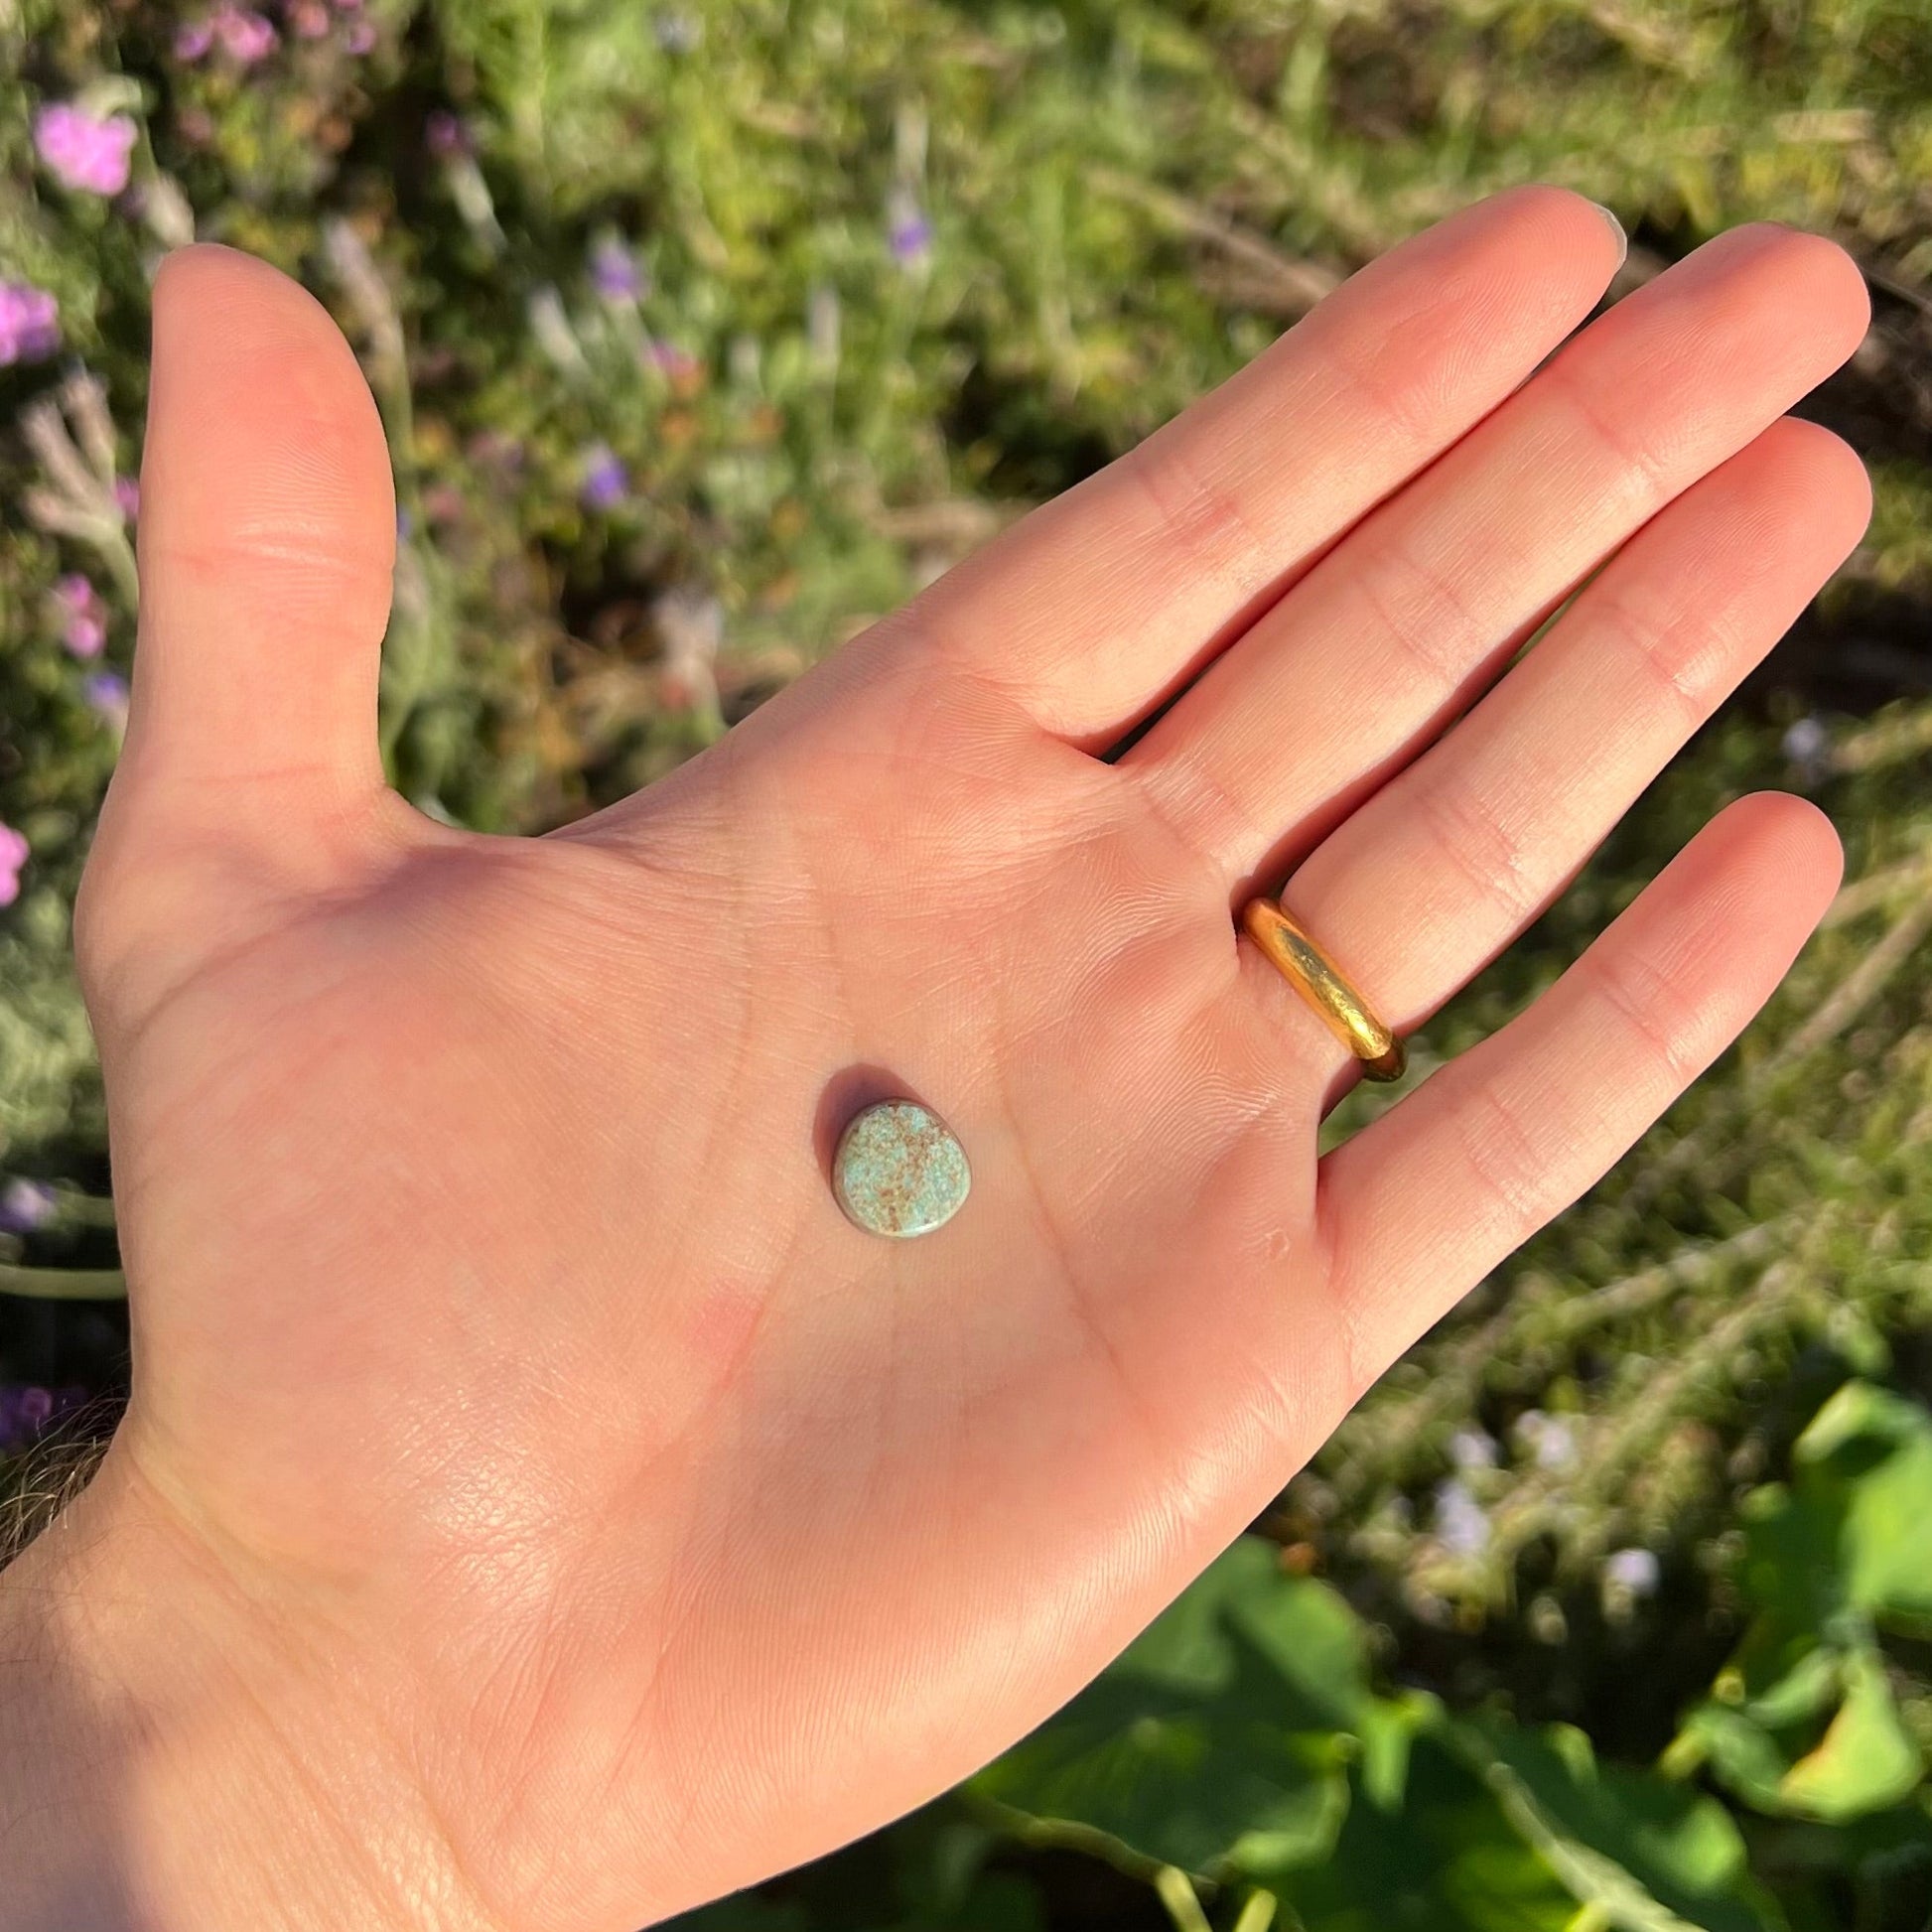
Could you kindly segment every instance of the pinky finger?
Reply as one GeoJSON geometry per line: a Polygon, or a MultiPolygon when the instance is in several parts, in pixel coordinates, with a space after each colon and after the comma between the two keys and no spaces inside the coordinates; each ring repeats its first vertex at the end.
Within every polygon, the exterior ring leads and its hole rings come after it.
{"type": "Polygon", "coordinates": [[[1843,860],[1834,829],[1817,809],[1780,793],[1741,798],[1715,818],[1543,998],[1499,1032],[1443,1068],[1387,1113],[1322,1159],[1319,1181],[1333,1287],[1365,1374],[1379,1372],[1508,1254],[1590,1187],[1737,1035],[1769,997],[1814,928],[1836,890],[1843,860]]]}

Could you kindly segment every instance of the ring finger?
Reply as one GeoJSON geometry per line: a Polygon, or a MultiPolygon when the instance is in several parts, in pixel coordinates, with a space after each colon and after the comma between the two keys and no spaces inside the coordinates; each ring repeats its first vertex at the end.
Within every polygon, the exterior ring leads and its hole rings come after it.
{"type": "MultiPolygon", "coordinates": [[[[1552,900],[1648,782],[1779,636],[1858,542],[1870,515],[1869,482],[1858,455],[1828,429],[1784,418],[1671,504],[1593,579],[1536,647],[1465,718],[1331,833],[1297,871],[1282,895],[1285,907],[1323,941],[1397,1033],[1410,1030],[1506,946],[1552,900]]],[[[1249,960],[1265,981],[1274,969],[1249,960]]]]}

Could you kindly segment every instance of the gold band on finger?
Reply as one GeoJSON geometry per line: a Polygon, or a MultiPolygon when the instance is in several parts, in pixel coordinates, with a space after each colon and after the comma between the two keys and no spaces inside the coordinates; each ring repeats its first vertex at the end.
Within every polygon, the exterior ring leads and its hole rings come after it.
{"type": "Polygon", "coordinates": [[[1271,898],[1257,896],[1244,906],[1240,919],[1249,936],[1345,1045],[1362,1061],[1365,1077],[1380,1081],[1399,1080],[1406,1067],[1406,1049],[1314,940],[1271,898]]]}

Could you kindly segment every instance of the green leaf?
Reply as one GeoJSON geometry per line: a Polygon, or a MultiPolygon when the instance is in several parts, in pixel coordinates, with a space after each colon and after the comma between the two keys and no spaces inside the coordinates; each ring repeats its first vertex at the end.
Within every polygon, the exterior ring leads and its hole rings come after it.
{"type": "Polygon", "coordinates": [[[1030,1835],[1085,1844],[1126,1865],[1171,1864],[1211,1878],[1231,1868],[1272,1867],[1321,1856],[1331,1847],[1346,1802],[1345,1741],[1333,1731],[1290,1729],[1279,1685],[1252,1650],[1245,1650],[1227,1684],[1215,1691],[1177,1690],[1126,1670],[1104,1678],[973,1781],[974,1792],[1033,1822],[1030,1835]]]}
{"type": "Polygon", "coordinates": [[[1796,1813],[1835,1823],[1888,1807],[1906,1798],[1917,1784],[1923,1767],[1918,1746],[1903,1725],[1885,1676],[1882,1660],[1872,1651],[1856,1651],[1845,1660],[1846,1694],[1822,1740],[1786,1772],[1777,1790],[1783,1805],[1796,1813]]]}
{"type": "Polygon", "coordinates": [[[1767,1728],[1743,1710],[1713,1700],[1696,1707],[1687,1717],[1669,1752],[1672,1762],[1687,1773],[1701,1763],[1709,1764],[1712,1775],[1728,1791],[1761,1811],[1782,1811],[1781,1784],[1792,1762],[1767,1728]]]}
{"type": "Polygon", "coordinates": [[[1326,1585],[1283,1573],[1272,1544],[1245,1536],[1212,1565],[1117,1661],[1110,1673],[1124,1673],[1180,1688],[1214,1691],[1229,1687],[1242,1652],[1259,1660],[1277,1680],[1299,1725],[1353,1725],[1376,1702],[1369,1688],[1367,1652],[1362,1624],[1347,1603],[1326,1585]]]}
{"type": "Polygon", "coordinates": [[[1726,1788],[1760,1811],[1837,1824],[1895,1805],[1913,1789],[1922,1773],[1922,1756],[1893,1700],[1873,1627],[1890,1624],[1912,1634],[1932,1629],[1932,1414],[1916,1402],[1863,1382],[1851,1380],[1825,1403],[1794,1447],[1793,1484],[1764,1486],[1746,1499],[1747,1547],[1741,1582],[1758,1614],[1708,1700],[1690,1713],[1670,1752],[1683,1769],[1703,1761],[1726,1788]]]}
{"type": "Polygon", "coordinates": [[[1774,1730],[1793,1726],[1831,1711],[1842,1690],[1841,1660],[1836,1646],[1819,1642],[1814,1632],[1804,1631],[1774,1644],[1769,1641],[1783,1634],[1764,1625],[1738,1653],[1736,1668],[1747,1695],[1743,1708],[1751,1720],[1774,1730]]]}
{"type": "Polygon", "coordinates": [[[1601,1924],[1639,1932],[1760,1932],[1779,1923],[1775,1907],[1749,1876],[1743,1840],[1729,1814],[1716,1800],[1649,1773],[1597,1763],[1586,1733],[1566,1725],[1531,1730],[1493,1721],[1455,1725],[1450,1733],[1461,1756],[1482,1776],[1516,1830],[1538,1851],[1578,1903],[1592,1908],[1601,1924]]]}
{"type": "Polygon", "coordinates": [[[1795,1480],[1791,1486],[1766,1485],[1745,1500],[1748,1546],[1741,1582],[1749,1598],[1782,1629],[1814,1630],[1845,1609],[1914,1627],[1932,1627],[1932,1415],[1912,1401],[1863,1382],[1851,1381],[1829,1399],[1794,1446],[1795,1480]]]}
{"type": "Polygon", "coordinates": [[[1381,1783],[1399,1776],[1399,1754],[1384,1732],[1407,1707],[1385,1706],[1370,1694],[1361,1628],[1352,1612],[1326,1586],[1282,1575],[1269,1545],[1246,1539],[1223,1557],[1087,1691],[973,1781],[972,1791],[1018,1819],[1029,1836],[1085,1845],[1134,1869],[1168,1864],[1210,1878],[1237,1871],[1274,1872],[1324,1857],[1332,1847],[1349,1799],[1345,1766],[1361,1753],[1360,1733],[1375,1727],[1381,1783]]]}
{"type": "Polygon", "coordinates": [[[1350,1804],[1332,1854],[1322,1862],[1267,1880],[1286,1908],[1278,1925],[1298,1926],[1302,1932],[1570,1932],[1579,1919],[1578,1899],[1508,1818],[1493,1791],[1435,1734],[1416,1736],[1400,1808],[1387,1811],[1365,1801],[1350,1804]]]}
{"type": "Polygon", "coordinates": [[[1888,1614],[1932,1623],[1932,1417],[1922,1405],[1862,1381],[1845,1383],[1826,1403],[1795,1445],[1799,1497],[1837,1511],[1844,1598],[1880,1618],[1888,1614]]]}

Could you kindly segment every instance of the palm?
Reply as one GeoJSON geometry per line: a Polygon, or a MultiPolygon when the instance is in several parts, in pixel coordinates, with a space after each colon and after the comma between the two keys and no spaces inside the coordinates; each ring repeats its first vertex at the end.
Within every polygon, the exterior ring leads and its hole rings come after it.
{"type": "MultiPolygon", "coordinates": [[[[843,1840],[961,1776],[1065,1697],[1243,1524],[1394,1353],[1496,1258],[1589,1182],[1763,998],[1831,889],[1830,836],[1789,801],[1753,800],[1717,827],[1545,1005],[1319,1166],[1314,1134],[1346,1059],[1229,920],[1246,884],[1298,867],[1291,899],[1407,1027],[1446,997],[1547,899],[1673,744],[1771,639],[1863,527],[1856,465],[1823,433],[1767,423],[1851,347],[1859,313],[1837,252],[1779,238],[1778,308],[1742,257],[1706,297],[1732,354],[1704,439],[1649,468],[1683,494],[1605,578],[1593,634],[1584,598],[1543,650],[1465,726],[1389,779],[1589,564],[1662,504],[1610,489],[1600,528],[1544,536],[1526,499],[1520,544],[1544,582],[1468,581],[1451,606],[1488,634],[1434,690],[1416,664],[1441,580],[1415,563],[1451,499],[1503,465],[1508,409],[1459,446],[1468,478],[1398,496],[1324,562],[1246,554],[1286,511],[1247,465],[1195,490],[1231,435],[1209,421],[1166,433],[1186,460],[1098,480],[792,689],[650,794],[541,842],[482,840],[427,824],[368,780],[366,668],[345,673],[343,584],[377,602],[381,492],[365,403],[293,293],[228,257],[196,257],[161,322],[143,641],[172,616],[197,636],[251,612],[194,558],[212,483],[166,489],[218,432],[265,478],[279,453],[259,424],[208,431],[167,387],[166,329],[209,328],[217,293],[302,343],[356,494],[301,546],[331,595],[281,674],[313,681],[285,744],[171,750],[208,701],[184,643],[158,647],[90,883],[82,938],[108,1068],[140,1375],[115,1466],[156,1522],[252,1604],[336,1743],[313,1752],[322,1790],[396,1764],[395,1833],[446,1854],[460,1903],[516,1927],[618,1925],[692,1902],[843,1840]],[[897,1091],[926,1100],[962,1138],[976,1175],[968,1208],[932,1238],[887,1244],[842,1219],[825,1176],[831,1133],[862,1100],[897,1091]],[[1535,726],[1559,715],[1584,767],[1561,799],[1534,783],[1535,726]],[[1775,515],[1790,540],[1674,588],[1691,558],[1775,515]],[[1094,758],[1213,652],[1222,660],[1117,762],[1094,758]],[[1374,694],[1383,725],[1332,699],[1384,660],[1407,680],[1374,694]],[[279,826],[272,850],[221,817],[245,793],[279,826]],[[1645,715],[1597,687],[1621,638],[1645,715]],[[1151,545],[1095,556],[1136,515],[1151,545]],[[1291,590],[1234,644],[1269,582],[1291,590]]],[[[1414,433],[1451,442],[1573,324],[1607,251],[1569,199],[1536,190],[1462,218],[1470,258],[1568,231],[1572,264],[1538,269],[1502,350],[1414,433]]],[[[1338,442],[1303,491],[1367,487],[1359,446],[1338,442]]],[[[1623,331],[1651,355],[1686,319],[1657,302],[1623,331]]],[[[1528,387],[1515,436],[1581,421],[1528,387]]],[[[233,569],[288,573],[271,544],[238,544],[233,569]]],[[[1250,408],[1288,378],[1255,365],[1250,408]]]]}

